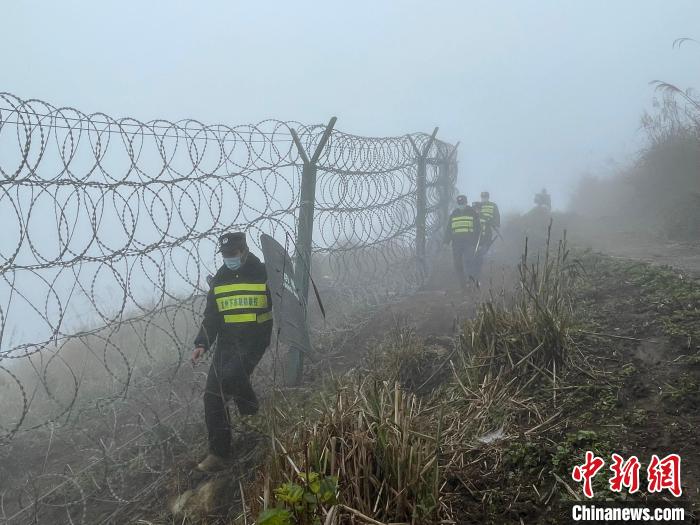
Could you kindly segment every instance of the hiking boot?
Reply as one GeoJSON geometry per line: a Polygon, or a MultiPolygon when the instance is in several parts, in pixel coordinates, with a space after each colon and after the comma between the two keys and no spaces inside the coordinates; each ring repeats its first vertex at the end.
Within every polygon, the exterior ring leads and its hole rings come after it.
{"type": "Polygon", "coordinates": [[[207,473],[211,473],[218,472],[225,469],[228,465],[227,461],[226,459],[211,453],[209,453],[205,459],[197,465],[197,470],[207,473]]]}

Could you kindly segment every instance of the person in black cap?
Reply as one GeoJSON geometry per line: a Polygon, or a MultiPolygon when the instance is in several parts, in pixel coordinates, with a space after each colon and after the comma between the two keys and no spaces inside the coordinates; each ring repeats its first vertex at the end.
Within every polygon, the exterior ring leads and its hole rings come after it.
{"type": "Polygon", "coordinates": [[[270,343],[272,330],[272,308],[271,295],[267,286],[267,274],[264,264],[248,250],[245,233],[237,232],[223,234],[219,239],[219,247],[224,263],[211,280],[201,327],[195,340],[192,360],[194,364],[217,342],[207,379],[204,397],[205,419],[208,432],[209,454],[197,467],[201,471],[212,472],[224,469],[231,454],[230,423],[226,403],[229,399],[233,399],[241,415],[252,415],[258,412],[258,401],[250,381],[250,376],[270,343]]]}
{"type": "Polygon", "coordinates": [[[452,243],[453,261],[460,285],[463,292],[467,290],[467,276],[471,277],[478,284],[478,264],[476,251],[481,229],[479,214],[473,207],[469,206],[466,195],[458,195],[457,200],[457,207],[451,214],[446,228],[444,242],[452,243]]]}

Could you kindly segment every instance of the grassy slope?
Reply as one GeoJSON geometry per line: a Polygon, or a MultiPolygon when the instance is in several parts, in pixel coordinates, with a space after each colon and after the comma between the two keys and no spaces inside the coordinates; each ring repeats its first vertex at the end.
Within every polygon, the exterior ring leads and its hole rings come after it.
{"type": "MultiPolygon", "coordinates": [[[[700,283],[671,269],[635,262],[626,262],[601,256],[588,256],[584,261],[587,277],[576,293],[577,326],[575,336],[590,368],[580,375],[571,370],[559,408],[566,416],[559,424],[532,438],[522,436],[506,445],[504,468],[496,469],[488,485],[498,487],[496,481],[505,482],[495,505],[480,506],[474,501],[466,509],[473,522],[518,522],[518,514],[526,513],[532,520],[552,523],[567,522],[563,505],[557,513],[557,501],[568,501],[581,495],[580,488],[571,481],[570,473],[573,465],[581,463],[585,450],[592,450],[605,459],[614,451],[625,457],[637,454],[644,470],[652,454],[680,453],[683,461],[683,498],[696,515],[700,509],[700,438],[697,430],[700,426],[700,283]],[[550,505],[540,504],[549,499],[550,505]]],[[[605,486],[609,470],[597,476],[594,486],[600,499],[615,497],[605,486]]],[[[645,473],[641,470],[642,493],[625,499],[645,501],[645,473]]]]}
{"type": "MultiPolygon", "coordinates": [[[[592,450],[605,459],[614,451],[625,457],[637,455],[645,469],[652,454],[680,453],[683,461],[683,498],[696,515],[700,509],[700,438],[697,430],[700,426],[700,282],[666,268],[590,255],[583,261],[588,275],[576,293],[577,325],[574,334],[590,368],[584,374],[571,371],[558,409],[565,415],[557,425],[532,437],[522,435],[505,445],[504,461],[499,468],[479,474],[490,476],[483,491],[497,489],[498,498],[491,498],[488,505],[481,504],[478,497],[471,498],[465,506],[465,516],[475,523],[518,522],[518,516],[528,516],[530,520],[555,523],[567,522],[565,508],[556,504],[581,496],[580,488],[571,481],[570,473],[573,465],[581,463],[585,450],[592,450]]],[[[598,476],[594,485],[600,499],[614,497],[605,485],[608,475],[608,470],[598,476]]],[[[626,498],[644,502],[646,495],[639,494],[626,498]]],[[[645,473],[642,469],[640,482],[645,484],[645,473]]]]}
{"type": "MultiPolygon", "coordinates": [[[[390,337],[355,371],[310,390],[280,393],[266,414],[271,425],[263,431],[275,437],[261,467],[252,472],[244,495],[250,519],[260,514],[263,499],[274,506],[274,489],[286,481],[304,485],[294,470],[310,470],[339,476],[339,502],[385,522],[430,522],[447,518],[463,523],[568,523],[566,502],[581,497],[581,488],[571,480],[571,467],[582,462],[585,450],[593,450],[608,461],[612,452],[639,457],[644,470],[651,455],[677,452],[683,457],[683,499],[696,514],[700,508],[700,458],[698,392],[700,380],[700,282],[669,269],[588,254],[581,259],[585,273],[574,288],[571,314],[559,328],[515,319],[522,313],[498,300],[481,311],[475,321],[467,322],[455,347],[429,339],[404,326],[393,330],[390,337]],[[545,350],[530,360],[527,344],[537,346],[537,340],[564,344],[562,361],[554,370],[545,350]],[[491,442],[478,439],[502,427],[505,435],[491,442]],[[543,335],[552,329],[561,339],[543,335]],[[484,337],[494,345],[488,353],[484,337]]],[[[234,523],[241,510],[239,494],[235,505],[217,518],[210,515],[202,523],[234,523]]],[[[600,496],[609,497],[607,471],[599,473],[594,486],[600,496]]],[[[645,486],[635,500],[645,499],[645,486]]],[[[171,522],[162,515],[160,523],[171,522]]]]}

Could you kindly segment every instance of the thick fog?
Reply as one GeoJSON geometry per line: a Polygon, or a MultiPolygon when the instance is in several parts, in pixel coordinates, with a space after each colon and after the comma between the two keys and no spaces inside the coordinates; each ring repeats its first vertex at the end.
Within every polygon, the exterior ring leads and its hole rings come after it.
{"type": "Polygon", "coordinates": [[[221,0],[196,3],[182,0],[151,2],[4,2],[0,44],[3,50],[1,91],[112,116],[132,116],[140,120],[194,118],[206,123],[238,124],[272,118],[325,123],[333,114],[339,117],[337,129],[370,136],[397,135],[440,127],[438,138],[460,143],[460,189],[471,197],[486,188],[505,209],[529,209],[533,193],[544,185],[552,192],[554,208],[564,206],[574,181],[582,172],[603,173],[634,155],[641,145],[640,117],[656,93],[649,82],[659,78],[682,87],[700,86],[697,46],[671,47],[675,38],[697,36],[700,4],[694,0],[668,2],[639,0],[562,2],[545,0],[403,2],[233,2],[221,0]]]}
{"type": "MultiPolygon", "coordinates": [[[[700,86],[700,45],[673,45],[678,38],[696,36],[700,5],[694,1],[545,2],[541,0],[498,2],[292,2],[250,3],[217,1],[196,4],[182,1],[98,3],[84,1],[8,3],[3,7],[4,25],[0,37],[3,53],[1,90],[25,100],[38,98],[58,107],[69,106],[88,114],[101,112],[115,118],[132,117],[141,121],[195,119],[206,124],[240,125],[274,118],[316,124],[338,116],[336,129],[364,136],[396,136],[439,128],[438,139],[460,144],[458,190],[473,200],[486,189],[505,213],[530,209],[534,193],[545,187],[551,192],[554,210],[565,208],[581,174],[607,175],[632,162],[645,142],[640,119],[659,94],[650,82],[661,79],[683,88],[700,86]]],[[[55,297],[22,277],[16,282],[21,292],[4,314],[5,340],[25,340],[38,329],[25,316],[62,320],[68,332],[96,320],[84,312],[89,303],[68,292],[78,278],[57,280],[55,297]]],[[[122,267],[116,273],[135,275],[129,287],[105,272],[94,299],[120,315],[134,305],[110,304],[128,289],[147,298],[152,282],[122,267]]],[[[38,209],[60,208],[77,222],[73,243],[86,245],[91,234],[87,209],[81,215],[78,201],[25,193],[25,210],[33,200],[38,209]]],[[[48,253],[56,251],[58,230],[52,215],[35,213],[27,224],[33,242],[48,253]]],[[[188,294],[194,283],[204,287],[206,272],[180,261],[189,274],[184,285],[176,271],[161,288],[188,294]]],[[[0,254],[13,252],[21,231],[15,211],[8,206],[0,214],[9,232],[0,242],[0,254]]],[[[102,216],[101,242],[114,247],[124,235],[118,219],[108,213],[102,216]]],[[[15,166],[24,149],[18,148],[7,125],[0,146],[1,165],[15,166]]],[[[48,179],[64,165],[58,156],[59,146],[51,142],[38,171],[48,179]]],[[[94,159],[91,143],[86,138],[71,159],[71,169],[82,174],[94,159]]],[[[131,161],[114,142],[101,167],[121,174],[131,161]]],[[[170,217],[156,198],[153,224],[141,215],[137,227],[152,236],[162,231],[154,225],[170,217]]],[[[159,171],[160,151],[152,140],[139,157],[141,169],[159,171]]],[[[16,263],[32,266],[29,242],[23,243],[16,263]]],[[[193,264],[216,266],[214,249],[195,250],[206,261],[193,264]]],[[[197,222],[197,213],[185,205],[183,230],[197,222]]],[[[243,199],[254,208],[262,206],[262,198],[251,190],[243,199]]],[[[39,150],[39,132],[35,130],[30,158],[39,150]]],[[[210,148],[205,166],[218,159],[218,151],[210,148]]],[[[573,200],[598,199],[592,189],[573,200]]],[[[191,162],[188,151],[179,150],[188,167],[191,162]]],[[[255,214],[239,218],[243,228],[255,214]]],[[[9,281],[0,294],[9,296],[9,281]]],[[[55,279],[52,273],[34,279],[55,279]]]]}
{"type": "Polygon", "coordinates": [[[700,0],[267,0],[2,0],[0,17],[0,523],[307,523],[373,523],[558,522],[558,506],[581,507],[592,495],[577,496],[615,450],[622,451],[594,483],[600,499],[631,502],[646,511],[669,489],[663,503],[698,516],[700,337],[700,95],[700,46],[700,0]],[[244,231],[253,257],[222,233],[244,231]],[[494,202],[476,201],[486,189],[494,202]]]}

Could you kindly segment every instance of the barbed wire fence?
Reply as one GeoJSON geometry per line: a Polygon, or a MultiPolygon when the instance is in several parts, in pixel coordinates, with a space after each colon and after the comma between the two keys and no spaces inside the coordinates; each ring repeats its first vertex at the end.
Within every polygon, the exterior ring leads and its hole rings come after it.
{"type": "MultiPolygon", "coordinates": [[[[194,120],[141,122],[132,118],[115,119],[101,113],[88,114],[4,93],[0,95],[0,342],[0,522],[40,522],[39,517],[58,512],[71,523],[87,523],[139,501],[163,478],[179,453],[192,447],[190,436],[201,436],[201,373],[186,365],[208,287],[206,277],[217,270],[216,238],[225,231],[245,230],[256,250],[260,233],[295,240],[297,263],[309,266],[314,280],[340,304],[374,304],[419,288],[430,271],[427,255],[440,240],[457,177],[456,147],[424,133],[382,138],[362,137],[335,130],[334,120],[327,126],[272,120],[240,126],[207,125],[194,120]]],[[[307,293],[306,278],[299,285],[307,293]]]]}

